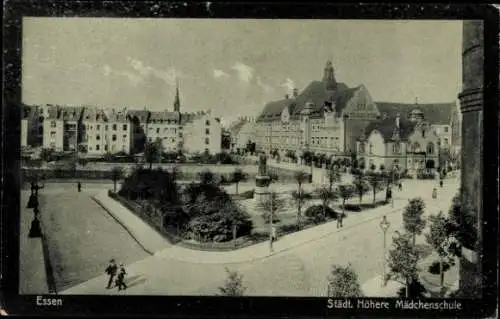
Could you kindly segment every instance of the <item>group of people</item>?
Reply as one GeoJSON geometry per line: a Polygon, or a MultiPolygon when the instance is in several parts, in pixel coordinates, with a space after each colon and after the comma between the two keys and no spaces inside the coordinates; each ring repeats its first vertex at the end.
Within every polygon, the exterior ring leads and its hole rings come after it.
{"type": "Polygon", "coordinates": [[[118,288],[118,290],[123,290],[127,289],[127,286],[125,282],[125,275],[127,274],[123,264],[122,264],[118,267],[114,259],[111,259],[109,264],[105,271],[109,278],[108,282],[107,289],[111,289],[113,284],[113,280],[116,276],[115,284],[118,288]]]}

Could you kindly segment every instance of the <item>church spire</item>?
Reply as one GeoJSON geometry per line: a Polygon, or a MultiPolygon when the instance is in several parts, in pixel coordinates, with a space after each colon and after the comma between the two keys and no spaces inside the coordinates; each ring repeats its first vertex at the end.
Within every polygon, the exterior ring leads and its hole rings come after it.
{"type": "Polygon", "coordinates": [[[324,71],[323,81],[326,89],[329,90],[335,90],[337,86],[337,84],[334,73],[334,69],[331,61],[329,59],[326,64],[324,71]]]}
{"type": "Polygon", "coordinates": [[[174,112],[180,112],[180,104],[179,89],[178,80],[176,80],[176,93],[174,103],[174,112]]]}

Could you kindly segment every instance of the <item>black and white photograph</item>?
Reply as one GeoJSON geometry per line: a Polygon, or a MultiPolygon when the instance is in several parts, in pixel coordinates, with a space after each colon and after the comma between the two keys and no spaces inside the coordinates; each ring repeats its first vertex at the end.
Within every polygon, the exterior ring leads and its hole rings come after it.
{"type": "Polygon", "coordinates": [[[20,161],[19,295],[98,296],[193,296],[372,298],[432,299],[481,298],[483,289],[482,249],[483,151],[482,89],[484,84],[483,20],[270,19],[79,17],[31,17],[22,18],[20,161]]]}

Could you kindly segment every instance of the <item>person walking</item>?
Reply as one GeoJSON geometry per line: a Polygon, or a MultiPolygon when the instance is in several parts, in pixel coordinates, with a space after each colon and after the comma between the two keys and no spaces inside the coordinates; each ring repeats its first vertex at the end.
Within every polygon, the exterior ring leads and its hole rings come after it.
{"type": "Polygon", "coordinates": [[[437,198],[437,189],[435,188],[433,188],[432,194],[432,198],[435,199],[437,198]]]}
{"type": "Polygon", "coordinates": [[[402,191],[402,182],[399,182],[398,187],[399,187],[399,191],[402,191]]]}
{"type": "Polygon", "coordinates": [[[81,183],[79,182],[78,181],[77,186],[78,192],[81,192],[81,183]]]}
{"type": "Polygon", "coordinates": [[[275,242],[277,239],[276,229],[274,225],[272,227],[272,242],[275,242]]]}
{"type": "Polygon", "coordinates": [[[125,283],[125,278],[126,272],[123,264],[120,264],[120,269],[116,280],[116,284],[118,288],[118,290],[123,290],[127,289],[127,285],[125,283]]]}
{"type": "Polygon", "coordinates": [[[344,213],[340,213],[339,215],[338,213],[337,222],[337,228],[341,228],[343,227],[343,223],[344,213]]]}
{"type": "Polygon", "coordinates": [[[110,289],[113,282],[113,280],[116,275],[118,268],[116,264],[114,259],[111,259],[108,266],[105,271],[106,273],[109,277],[107,288],[108,289],[110,289]]]}

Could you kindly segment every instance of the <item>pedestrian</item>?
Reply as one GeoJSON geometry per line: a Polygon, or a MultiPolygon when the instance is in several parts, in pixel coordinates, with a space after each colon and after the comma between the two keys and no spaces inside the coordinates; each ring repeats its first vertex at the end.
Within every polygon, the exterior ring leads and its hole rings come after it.
{"type": "Polygon", "coordinates": [[[344,213],[340,213],[339,215],[338,213],[337,224],[337,228],[342,228],[343,226],[343,221],[344,213]]]}
{"type": "Polygon", "coordinates": [[[272,237],[272,242],[276,241],[277,237],[276,233],[276,229],[274,225],[272,227],[272,234],[271,239],[272,237]]]}
{"type": "Polygon", "coordinates": [[[116,284],[118,288],[118,290],[123,290],[127,289],[127,285],[125,283],[125,278],[126,272],[123,264],[120,264],[120,269],[116,280],[116,284]]]}
{"type": "Polygon", "coordinates": [[[444,180],[440,179],[440,184],[439,182],[441,189],[443,186],[443,181],[444,180]]]}
{"type": "Polygon", "coordinates": [[[433,188],[432,194],[432,198],[435,199],[437,198],[437,189],[435,188],[433,188]]]}
{"type": "Polygon", "coordinates": [[[399,186],[399,191],[402,191],[402,182],[399,182],[398,188],[399,186]]]}
{"type": "Polygon", "coordinates": [[[108,266],[105,271],[106,273],[109,277],[107,288],[108,289],[110,289],[113,282],[113,280],[116,274],[118,269],[114,259],[111,259],[108,266]]]}
{"type": "Polygon", "coordinates": [[[81,183],[79,182],[78,181],[77,186],[78,192],[81,192],[81,183]]]}

